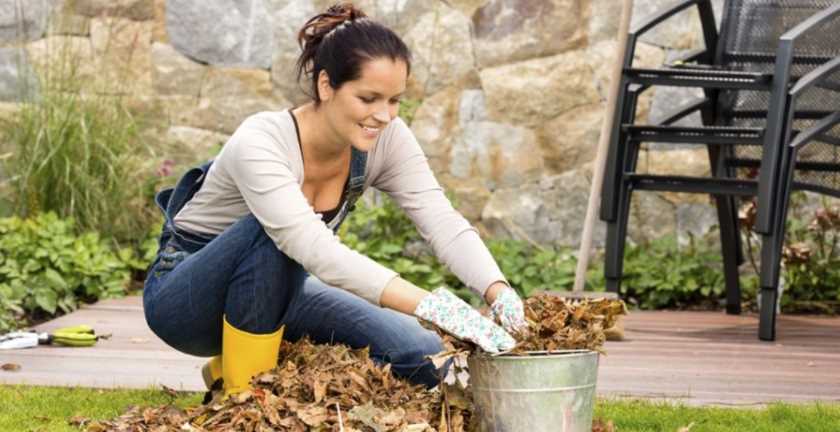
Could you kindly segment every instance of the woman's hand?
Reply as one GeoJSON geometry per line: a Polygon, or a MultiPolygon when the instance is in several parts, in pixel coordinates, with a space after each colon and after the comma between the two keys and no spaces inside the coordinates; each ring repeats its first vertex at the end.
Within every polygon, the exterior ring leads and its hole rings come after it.
{"type": "Polygon", "coordinates": [[[525,333],[528,329],[527,323],[525,319],[523,302],[514,289],[506,285],[495,293],[491,306],[491,318],[499,321],[507,332],[512,334],[525,333]]]}
{"type": "Polygon", "coordinates": [[[495,353],[512,349],[517,342],[503,329],[497,325],[491,320],[483,316],[468,304],[444,288],[438,288],[420,301],[414,312],[415,316],[430,322],[456,337],[476,344],[486,352],[495,353]]]}

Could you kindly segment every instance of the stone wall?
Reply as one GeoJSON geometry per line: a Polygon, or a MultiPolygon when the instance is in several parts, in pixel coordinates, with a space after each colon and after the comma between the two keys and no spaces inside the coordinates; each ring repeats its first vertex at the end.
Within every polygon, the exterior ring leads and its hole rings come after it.
{"type": "MultiPolygon", "coordinates": [[[[441,182],[454,196],[461,211],[487,234],[525,238],[544,244],[576,245],[580,237],[589,190],[591,170],[602,122],[621,4],[618,0],[362,0],[355,3],[402,35],[413,51],[414,62],[408,97],[421,102],[411,125],[441,182]]],[[[0,0],[0,113],[14,109],[22,84],[32,82],[35,73],[47,67],[56,52],[70,52],[83,79],[103,81],[102,91],[129,94],[139,106],[158,107],[166,120],[165,139],[177,141],[198,155],[208,154],[231,134],[244,117],[259,111],[283,109],[306,100],[292,72],[299,49],[294,35],[306,19],[332,2],[321,0],[0,0]]],[[[639,240],[668,233],[706,232],[715,222],[715,213],[706,197],[639,193],[633,210],[631,238],[639,240]]],[[[644,38],[635,56],[636,65],[656,66],[679,52],[702,44],[696,14],[686,13],[668,22],[663,29],[644,38]]],[[[642,170],[665,173],[677,166],[699,173],[707,171],[706,151],[675,150],[667,146],[641,156],[642,170]]],[[[640,120],[661,115],[685,96],[664,92],[645,96],[640,105],[640,120]]],[[[634,22],[662,7],[662,0],[636,0],[634,22]]],[[[603,227],[598,225],[595,244],[602,243],[603,227]]]]}

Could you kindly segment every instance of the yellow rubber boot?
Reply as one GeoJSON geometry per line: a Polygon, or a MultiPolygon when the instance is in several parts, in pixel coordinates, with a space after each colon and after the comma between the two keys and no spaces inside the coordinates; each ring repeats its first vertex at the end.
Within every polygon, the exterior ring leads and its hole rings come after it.
{"type": "Polygon", "coordinates": [[[249,389],[251,379],[256,375],[274,368],[277,364],[279,349],[282,339],[284,326],[270,334],[253,334],[233,327],[225,318],[223,326],[222,357],[222,374],[225,396],[244,391],[249,389]]]}
{"type": "Polygon", "coordinates": [[[218,380],[222,378],[222,356],[220,355],[211,358],[208,362],[206,362],[202,368],[202,377],[208,390],[213,390],[213,384],[218,380]]]}

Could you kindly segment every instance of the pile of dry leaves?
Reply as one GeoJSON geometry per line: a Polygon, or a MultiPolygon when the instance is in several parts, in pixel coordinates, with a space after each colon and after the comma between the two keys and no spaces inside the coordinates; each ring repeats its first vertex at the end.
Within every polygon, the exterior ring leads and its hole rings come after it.
{"type": "Polygon", "coordinates": [[[353,349],[340,345],[315,345],[306,339],[293,343],[283,344],[277,368],[255,378],[253,389],[224,400],[219,396],[209,404],[183,410],[169,406],[157,408],[134,408],[113,421],[87,423],[87,432],[112,431],[224,431],[232,430],[253,431],[374,431],[378,432],[395,431],[415,432],[438,431],[466,431],[471,407],[467,398],[450,398],[446,407],[440,391],[426,389],[393,376],[388,365],[380,367],[371,360],[367,349],[353,349]],[[439,427],[444,417],[452,427],[439,427]]]}
{"type": "MultiPolygon", "coordinates": [[[[464,432],[477,430],[477,422],[471,420],[473,408],[469,393],[460,386],[444,385],[431,391],[391,375],[390,365],[378,366],[370,358],[367,349],[353,349],[339,345],[316,345],[306,340],[282,345],[278,367],[257,377],[252,390],[225,399],[218,397],[208,404],[184,410],[171,406],[152,408],[134,408],[112,421],[96,421],[76,420],[89,432],[112,431],[266,431],[429,432],[464,432]]],[[[618,315],[625,312],[623,302],[589,299],[574,304],[549,295],[539,295],[526,300],[526,315],[531,333],[519,342],[514,352],[537,351],[576,348],[600,349],[604,340],[603,329],[611,326],[618,315]]],[[[444,334],[447,351],[434,359],[437,364],[454,357],[456,367],[475,347],[444,334]]],[[[610,432],[614,429],[611,423],[595,420],[592,431],[610,432]]]]}

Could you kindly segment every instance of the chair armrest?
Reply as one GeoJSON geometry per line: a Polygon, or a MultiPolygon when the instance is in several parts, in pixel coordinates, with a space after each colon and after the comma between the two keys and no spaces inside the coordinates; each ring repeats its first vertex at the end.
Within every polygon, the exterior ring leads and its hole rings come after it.
{"type": "MultiPolygon", "coordinates": [[[[840,71],[840,56],[827,62],[800,78],[789,92],[791,99],[791,113],[795,111],[796,102],[800,96],[804,94],[806,90],[818,85],[838,71],[840,71]]],[[[788,146],[796,148],[803,146],[819,135],[832,128],[840,121],[840,111],[828,115],[818,121],[810,127],[796,135],[788,146]]]]}
{"type": "Polygon", "coordinates": [[[794,42],[805,34],[811,31],[827,21],[832,19],[840,14],[840,4],[835,4],[813,15],[804,21],[800,23],[782,35],[779,39],[783,42],[787,41],[794,42]]]}
{"type": "Polygon", "coordinates": [[[645,33],[665,20],[687,8],[700,3],[709,3],[709,0],[682,0],[675,4],[674,4],[669,8],[653,16],[647,18],[633,29],[630,32],[631,35],[639,36],[645,33]]]}
{"type": "Polygon", "coordinates": [[[800,78],[789,92],[790,96],[795,100],[807,90],[812,87],[819,84],[834,73],[840,70],[840,56],[827,62],[800,78]]]}
{"type": "Polygon", "coordinates": [[[714,51],[717,40],[717,32],[712,11],[711,0],[681,0],[655,15],[649,17],[633,28],[628,34],[627,47],[626,53],[631,55],[625,57],[625,67],[631,67],[633,55],[638,38],[667,19],[692,6],[697,6],[700,14],[706,48],[703,54],[707,56],[714,51]]]}
{"type": "Polygon", "coordinates": [[[840,122],[840,111],[828,115],[817,122],[807,129],[800,132],[792,141],[788,146],[795,148],[802,147],[816,137],[831,129],[840,122]]]}

